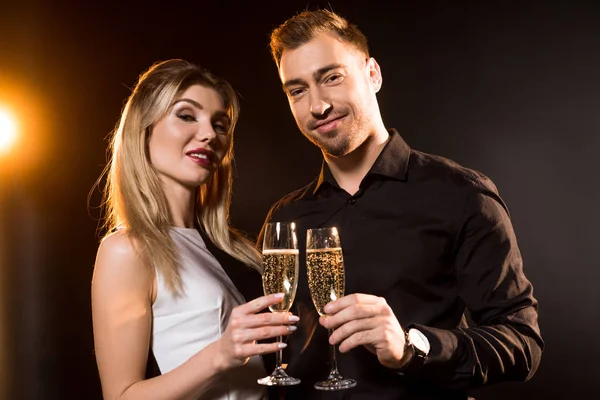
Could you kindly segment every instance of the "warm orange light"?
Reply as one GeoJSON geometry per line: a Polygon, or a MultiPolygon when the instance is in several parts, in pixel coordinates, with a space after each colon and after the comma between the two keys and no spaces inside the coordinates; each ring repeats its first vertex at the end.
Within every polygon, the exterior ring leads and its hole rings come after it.
{"type": "Polygon", "coordinates": [[[0,74],[0,181],[8,181],[8,179],[28,179],[34,177],[41,167],[45,167],[44,162],[48,160],[48,156],[51,152],[53,121],[49,116],[50,103],[45,100],[44,94],[39,91],[39,87],[26,85],[20,82],[28,82],[27,77],[9,76],[5,74],[0,74]]]}
{"type": "Polygon", "coordinates": [[[17,123],[15,117],[6,109],[0,107],[0,156],[8,153],[11,149],[16,141],[17,135],[17,123]]]}

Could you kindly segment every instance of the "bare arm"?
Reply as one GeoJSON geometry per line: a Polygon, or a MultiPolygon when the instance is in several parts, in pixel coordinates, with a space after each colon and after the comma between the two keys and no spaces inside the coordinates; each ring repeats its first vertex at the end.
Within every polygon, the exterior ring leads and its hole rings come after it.
{"type": "Polygon", "coordinates": [[[281,301],[273,296],[259,298],[234,309],[227,329],[221,338],[194,355],[187,361],[168,373],[148,380],[144,380],[151,332],[151,313],[154,273],[138,255],[129,239],[123,233],[117,233],[104,240],[98,252],[92,285],[92,303],[95,349],[104,398],[108,400],[119,399],[195,399],[208,389],[221,373],[228,369],[244,364],[250,356],[277,351],[279,343],[257,344],[256,340],[290,333],[283,324],[289,323],[290,314],[274,313],[254,314],[269,305],[281,301]]]}

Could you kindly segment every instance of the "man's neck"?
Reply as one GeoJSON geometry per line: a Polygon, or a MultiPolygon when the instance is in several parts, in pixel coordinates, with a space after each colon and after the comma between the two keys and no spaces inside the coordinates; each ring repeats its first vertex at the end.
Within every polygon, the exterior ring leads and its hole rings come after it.
{"type": "Polygon", "coordinates": [[[339,186],[351,195],[353,195],[359,190],[360,184],[375,162],[390,136],[386,129],[372,136],[364,143],[355,150],[344,156],[338,157],[334,157],[324,154],[324,158],[328,165],[332,174],[339,186]]]}

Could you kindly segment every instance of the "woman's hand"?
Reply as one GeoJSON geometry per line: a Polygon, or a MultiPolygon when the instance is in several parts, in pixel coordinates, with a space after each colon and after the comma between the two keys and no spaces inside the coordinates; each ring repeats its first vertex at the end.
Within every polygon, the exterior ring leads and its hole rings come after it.
{"type": "Polygon", "coordinates": [[[219,369],[224,370],[244,365],[251,356],[272,353],[287,345],[281,342],[267,343],[257,343],[257,341],[290,334],[296,330],[296,326],[289,324],[299,321],[298,317],[288,312],[272,312],[257,313],[271,305],[278,303],[283,299],[283,294],[274,294],[260,297],[240,306],[235,307],[232,311],[226,331],[217,343],[218,349],[216,362],[219,369]]]}

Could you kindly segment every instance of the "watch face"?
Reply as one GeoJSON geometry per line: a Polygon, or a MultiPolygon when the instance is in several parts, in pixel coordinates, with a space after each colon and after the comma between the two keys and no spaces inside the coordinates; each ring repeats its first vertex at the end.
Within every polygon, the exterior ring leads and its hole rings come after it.
{"type": "Polygon", "coordinates": [[[409,330],[408,335],[410,343],[417,348],[427,355],[430,350],[430,344],[427,338],[423,333],[418,330],[413,328],[409,330]]]}

